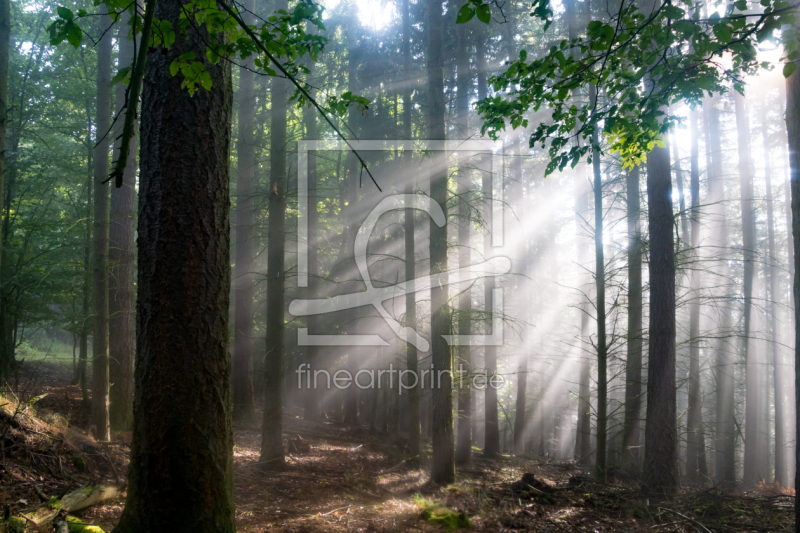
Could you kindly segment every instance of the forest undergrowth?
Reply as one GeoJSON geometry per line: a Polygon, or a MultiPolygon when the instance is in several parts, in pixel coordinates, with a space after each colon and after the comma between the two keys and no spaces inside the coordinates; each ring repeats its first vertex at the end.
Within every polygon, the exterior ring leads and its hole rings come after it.
{"type": "MultiPolygon", "coordinates": [[[[326,421],[308,422],[288,408],[284,418],[288,468],[283,472],[265,473],[258,469],[260,431],[257,425],[234,426],[234,494],[238,532],[317,532],[482,531],[599,532],[604,531],[649,532],[757,532],[790,530],[793,523],[793,495],[788,490],[764,483],[752,490],[721,491],[718,487],[685,488],[670,497],[647,496],[634,480],[618,477],[601,484],[573,463],[555,463],[538,456],[482,458],[477,450],[471,465],[460,469],[456,483],[445,487],[430,485],[427,468],[414,466],[404,454],[402,435],[383,435],[361,427],[350,427],[326,421]]],[[[80,521],[111,531],[122,513],[130,434],[114,433],[111,443],[99,444],[87,436],[89,413],[81,398],[80,388],[71,383],[71,370],[67,365],[39,362],[25,365],[19,377],[19,395],[4,394],[0,416],[0,500],[6,531],[55,531],[54,523],[24,526],[12,517],[32,516],[70,492],[98,486],[120,487],[119,495],[73,513],[80,521]]],[[[69,531],[81,531],[81,525],[70,525],[69,531]]]]}

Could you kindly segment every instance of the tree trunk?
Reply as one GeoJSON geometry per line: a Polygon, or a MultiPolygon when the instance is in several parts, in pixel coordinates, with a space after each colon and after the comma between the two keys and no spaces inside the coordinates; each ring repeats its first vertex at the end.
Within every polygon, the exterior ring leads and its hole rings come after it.
{"type": "Polygon", "coordinates": [[[109,308],[108,259],[109,240],[109,185],[103,183],[109,175],[109,145],[112,134],[108,132],[111,122],[111,69],[112,33],[105,31],[112,23],[105,6],[101,6],[101,15],[98,20],[101,37],[97,46],[97,79],[96,140],[94,156],[94,255],[93,272],[94,294],[94,322],[92,368],[92,433],[98,441],[110,441],[109,424],[109,369],[108,346],[109,308]]]}
{"type": "MultiPolygon", "coordinates": [[[[448,304],[448,290],[446,284],[431,287],[431,331],[432,363],[437,377],[432,392],[432,453],[431,480],[438,484],[449,484],[455,480],[452,395],[452,381],[450,373],[452,366],[450,349],[443,335],[450,334],[451,313],[448,304]]],[[[444,28],[441,2],[430,0],[426,3],[427,11],[426,29],[428,50],[427,59],[429,120],[428,125],[428,140],[445,140],[445,122],[443,33],[444,28]]],[[[447,185],[448,177],[446,152],[434,151],[432,159],[431,198],[440,205],[447,221],[447,185]]],[[[430,223],[430,275],[447,273],[447,223],[440,227],[434,223],[430,223]]]]}
{"type": "MultiPolygon", "coordinates": [[[[285,221],[287,186],[286,158],[287,128],[287,81],[275,76],[272,80],[272,97],[270,153],[270,182],[269,190],[267,291],[265,393],[260,462],[266,470],[284,470],[285,464],[282,436],[282,402],[284,335],[285,239],[285,221]]],[[[288,8],[286,0],[278,0],[276,10],[288,8]]]]}
{"type": "MultiPolygon", "coordinates": [[[[597,420],[596,475],[601,481],[605,480],[606,470],[607,410],[607,352],[606,329],[605,288],[605,268],[603,244],[603,195],[599,145],[599,129],[595,129],[592,138],[592,158],[595,224],[594,232],[595,242],[595,272],[596,294],[598,375],[597,379],[598,395],[597,420]]],[[[590,100],[596,103],[597,97],[597,87],[590,84],[590,100]]]]}
{"type": "Polygon", "coordinates": [[[774,399],[775,479],[783,486],[788,486],[789,482],[788,478],[787,459],[788,444],[785,433],[785,393],[783,385],[784,358],[781,343],[780,321],[778,320],[780,296],[779,283],[779,273],[775,235],[774,197],[772,186],[772,172],[770,163],[771,149],[769,140],[768,107],[764,101],[761,109],[766,197],[768,241],[768,258],[769,294],[771,326],[770,344],[772,349],[773,363],[774,399]]]}
{"type": "MultiPolygon", "coordinates": [[[[233,417],[234,421],[254,422],[256,418],[253,387],[253,281],[253,237],[255,221],[254,203],[255,175],[255,94],[254,55],[244,60],[244,65],[239,71],[238,114],[237,172],[235,248],[234,287],[234,320],[233,383],[233,417]]],[[[250,12],[243,15],[246,24],[255,24],[255,0],[247,0],[245,7],[250,12]]]]}
{"type": "MultiPolygon", "coordinates": [[[[232,491],[231,363],[228,350],[230,282],[229,171],[231,100],[230,63],[223,61],[212,65],[205,60],[206,44],[212,37],[203,25],[180,36],[167,52],[149,55],[142,101],[140,192],[138,226],[137,343],[135,371],[135,415],[126,505],[115,533],[154,533],[166,531],[191,533],[235,533],[232,491]],[[212,88],[190,96],[182,86],[182,77],[169,74],[170,63],[186,52],[194,52],[212,78],[212,88]]],[[[155,17],[178,27],[183,6],[176,0],[159,1],[155,17]]]]}
{"type": "Polygon", "coordinates": [[[743,482],[746,488],[751,488],[760,479],[757,467],[759,457],[758,450],[758,434],[757,427],[759,415],[759,370],[757,358],[750,339],[754,273],[755,267],[755,225],[751,166],[749,124],[747,119],[743,96],[735,91],[733,97],[735,108],[737,131],[741,201],[743,264],[744,270],[743,289],[744,295],[742,351],[746,367],[745,432],[744,455],[744,473],[743,482]]]}
{"type": "MultiPolygon", "coordinates": [[[[459,377],[458,390],[458,432],[455,459],[456,464],[468,464],[471,459],[472,437],[472,391],[469,384],[472,366],[471,346],[467,345],[459,345],[456,350],[456,368],[459,377]]],[[[467,26],[463,24],[456,24],[457,43],[456,56],[457,77],[456,124],[459,139],[466,139],[470,136],[469,123],[469,97],[472,84],[469,56],[469,44],[467,36],[467,26]]],[[[471,171],[472,165],[468,160],[468,154],[460,150],[457,181],[458,193],[458,219],[457,234],[459,268],[467,268],[470,264],[470,230],[472,223],[470,216],[471,190],[471,171]]],[[[462,282],[459,287],[459,310],[457,324],[459,335],[471,335],[471,282],[462,282]]]]}
{"type": "Polygon", "coordinates": [[[644,484],[647,490],[658,493],[673,491],[678,485],[676,458],[677,435],[676,428],[676,404],[675,351],[676,328],[675,315],[675,258],[673,229],[674,223],[669,148],[656,147],[648,154],[647,165],[648,217],[650,238],[650,258],[649,263],[650,293],[649,352],[644,461],[644,484]]]}
{"type": "MultiPolygon", "coordinates": [[[[8,103],[9,54],[11,46],[11,23],[10,0],[0,0],[0,201],[5,197],[4,188],[7,163],[6,153],[8,122],[8,103]]],[[[2,345],[0,345],[0,383],[6,383],[11,376],[11,358],[2,345]]],[[[3,250],[3,235],[0,231],[0,250],[3,250]]],[[[0,263],[0,274],[4,271],[0,263]]],[[[0,261],[3,256],[0,252],[0,261]]],[[[2,279],[0,279],[0,285],[2,285],[2,279]]],[[[0,217],[2,212],[0,209],[0,217]]]]}
{"type": "Polygon", "coordinates": [[[642,245],[642,235],[640,213],[640,167],[636,166],[629,171],[626,180],[627,202],[628,258],[628,308],[625,405],[623,432],[623,463],[628,470],[637,474],[640,472],[641,460],[640,447],[641,443],[640,426],[642,395],[642,354],[643,350],[642,329],[642,245]]]}
{"type": "Polygon", "coordinates": [[[707,474],[702,417],[702,396],[700,366],[700,296],[698,292],[700,288],[700,265],[695,263],[699,260],[698,250],[700,243],[700,188],[698,122],[698,111],[693,109],[690,113],[691,131],[691,165],[690,180],[691,202],[690,220],[691,226],[691,256],[693,260],[690,276],[690,287],[692,296],[689,305],[689,380],[688,391],[686,473],[688,482],[693,483],[702,481],[707,474]]]}
{"type": "MultiPolygon", "coordinates": [[[[800,73],[794,72],[786,80],[786,122],[789,151],[792,222],[792,240],[793,250],[797,251],[800,247],[800,73]]],[[[794,309],[800,309],[800,254],[795,253],[793,257],[793,285],[794,309]]],[[[795,389],[800,391],[800,353],[797,349],[800,345],[800,321],[795,313],[795,389]]],[[[796,519],[795,526],[795,531],[800,533],[800,491],[797,491],[795,506],[796,519]]],[[[800,414],[800,395],[796,394],[795,399],[796,416],[800,414]]],[[[800,472],[795,472],[795,487],[800,486],[800,472]]],[[[800,446],[796,446],[796,464],[800,464],[800,446]]],[[[796,423],[795,439],[800,438],[800,423],[796,423]]]]}
{"type": "MultiPolygon", "coordinates": [[[[420,456],[420,390],[418,385],[408,390],[409,425],[409,454],[414,463],[418,463],[420,456]]],[[[414,209],[407,208],[404,213],[405,280],[414,280],[416,276],[415,235],[415,222],[416,218],[414,209]]],[[[411,32],[409,0],[402,0],[403,44],[402,42],[403,68],[407,76],[411,75],[411,32]]],[[[403,86],[403,131],[404,139],[412,140],[412,88],[409,82],[403,86]]],[[[416,315],[416,296],[412,286],[405,296],[406,311],[405,320],[405,326],[416,329],[417,322],[416,315]]],[[[416,377],[419,369],[417,347],[410,343],[406,343],[407,369],[416,377]]],[[[409,150],[403,153],[407,169],[412,167],[413,152],[409,150]]],[[[415,185],[413,178],[410,175],[406,187],[406,194],[413,194],[415,185]]]]}
{"type": "MultiPolygon", "coordinates": [[[[109,382],[109,416],[111,428],[117,430],[131,430],[133,422],[133,364],[135,344],[134,240],[136,161],[135,138],[132,137],[121,188],[113,187],[111,191],[111,217],[109,233],[109,382]]],[[[119,49],[118,69],[132,65],[134,53],[134,41],[127,39],[129,14],[126,10],[121,18],[118,37],[119,49]]],[[[125,97],[125,85],[120,83],[116,87],[117,110],[121,110],[125,97]]],[[[123,122],[118,119],[116,136],[121,135],[123,122]]],[[[115,152],[119,154],[119,145],[115,152]]]]}
{"type": "Polygon", "coordinates": [[[92,125],[87,101],[87,136],[86,140],[87,152],[86,203],[84,241],[83,275],[82,286],[82,321],[79,345],[78,381],[80,385],[83,405],[87,407],[91,406],[87,380],[88,360],[88,338],[93,319],[91,315],[92,265],[91,253],[92,247],[93,186],[92,137],[92,125]]]}

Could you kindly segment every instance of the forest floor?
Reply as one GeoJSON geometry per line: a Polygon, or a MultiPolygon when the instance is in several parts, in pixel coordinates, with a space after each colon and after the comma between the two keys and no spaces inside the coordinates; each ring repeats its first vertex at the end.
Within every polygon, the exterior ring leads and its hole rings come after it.
{"type": "MultiPolygon", "coordinates": [[[[494,460],[483,460],[477,451],[471,466],[459,468],[456,482],[446,487],[430,486],[428,470],[409,466],[396,444],[402,439],[326,422],[312,423],[302,420],[297,413],[286,412],[284,421],[287,439],[300,436],[309,449],[289,453],[285,472],[266,474],[257,469],[261,431],[257,425],[234,426],[234,493],[238,532],[326,532],[477,531],[602,532],[743,532],[790,531],[793,524],[793,498],[771,487],[745,492],[722,492],[713,487],[682,491],[670,497],[646,497],[636,485],[619,480],[599,484],[572,463],[550,463],[547,459],[503,456],[494,460]]],[[[68,364],[38,363],[21,373],[19,398],[2,407],[9,416],[24,423],[17,427],[6,416],[0,417],[0,506],[13,514],[43,505],[39,500],[94,483],[125,486],[130,434],[114,434],[110,444],[99,445],[86,436],[89,414],[82,402],[79,388],[71,384],[72,370],[68,364]]],[[[110,531],[121,515],[124,496],[76,513],[80,519],[110,531]]],[[[39,530],[53,531],[50,525],[39,530]]]]}

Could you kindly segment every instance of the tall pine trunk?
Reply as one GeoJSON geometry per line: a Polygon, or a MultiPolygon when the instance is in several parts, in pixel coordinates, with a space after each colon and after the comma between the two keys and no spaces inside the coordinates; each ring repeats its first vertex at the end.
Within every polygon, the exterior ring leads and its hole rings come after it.
{"type": "MultiPolygon", "coordinates": [[[[203,25],[181,36],[163,55],[160,49],[149,55],[141,111],[141,165],[138,227],[137,342],[135,373],[135,415],[126,505],[115,533],[234,533],[230,367],[228,336],[230,287],[229,168],[231,101],[230,63],[223,61],[213,65],[205,60],[206,42],[213,38],[203,25]],[[182,84],[182,77],[169,74],[170,64],[189,51],[197,55],[212,79],[212,87],[190,96],[182,84]]],[[[177,0],[161,0],[154,16],[177,27],[180,23],[183,5],[177,0]]]]}
{"type": "Polygon", "coordinates": [[[109,145],[112,134],[108,132],[111,122],[111,69],[112,33],[106,30],[112,22],[104,4],[100,8],[103,14],[98,18],[99,32],[102,36],[97,46],[97,66],[96,139],[93,161],[94,165],[94,254],[93,273],[94,295],[94,322],[92,368],[92,433],[97,440],[104,441],[110,440],[109,425],[109,369],[108,346],[109,311],[108,259],[109,241],[109,186],[105,182],[109,173],[109,145]]]}
{"type": "MultiPolygon", "coordinates": [[[[5,197],[4,188],[7,164],[6,151],[8,123],[8,102],[9,54],[11,46],[11,23],[10,0],[0,0],[0,201],[5,197]]],[[[0,383],[4,383],[11,377],[11,358],[0,342],[0,383]]],[[[0,230],[0,251],[3,247],[3,234],[0,230]]],[[[3,265],[0,263],[0,273],[3,273],[3,265]]],[[[0,278],[0,285],[2,285],[2,278],[0,278]]],[[[0,261],[3,256],[0,252],[0,261]]]]}
{"type": "Polygon", "coordinates": [[[733,96],[736,117],[738,150],[738,166],[740,182],[742,229],[743,265],[744,269],[743,290],[744,294],[742,352],[746,367],[745,433],[744,452],[744,471],[743,484],[750,489],[766,472],[757,472],[758,458],[758,434],[757,427],[759,416],[760,393],[758,360],[750,339],[751,333],[751,320],[753,301],[753,288],[755,269],[755,221],[750,149],[749,121],[747,119],[743,95],[735,91],[733,96]]]}
{"type": "MultiPolygon", "coordinates": [[[[136,142],[134,136],[131,140],[121,188],[112,187],[111,194],[109,241],[109,349],[109,416],[111,429],[128,431],[133,425],[133,363],[135,351],[135,317],[134,262],[135,258],[134,237],[135,218],[136,142]]],[[[129,14],[126,10],[122,16],[118,36],[119,50],[118,69],[132,65],[134,53],[134,41],[127,39],[129,14]]],[[[116,90],[117,109],[121,110],[125,95],[125,85],[118,84],[116,90]]],[[[117,138],[121,133],[123,121],[117,120],[117,138]]],[[[118,145],[115,153],[119,153],[118,145]]]]}
{"type": "Polygon", "coordinates": [[[672,492],[678,485],[676,457],[677,446],[676,413],[675,342],[676,336],[675,305],[675,286],[674,215],[672,205],[672,186],[669,150],[665,147],[656,147],[647,155],[647,187],[650,246],[649,274],[650,290],[649,352],[644,460],[644,484],[647,490],[657,493],[672,492]]]}
{"type": "MultiPolygon", "coordinates": [[[[234,292],[235,305],[234,314],[233,389],[233,419],[239,421],[251,422],[255,420],[255,409],[253,385],[253,277],[253,237],[255,221],[254,197],[255,179],[255,93],[254,56],[245,59],[239,73],[238,110],[237,174],[235,247],[234,292]]],[[[255,0],[248,0],[244,6],[251,12],[244,14],[246,24],[254,24],[255,0]]]]}
{"type": "MultiPolygon", "coordinates": [[[[266,470],[281,470],[286,468],[282,440],[282,402],[284,343],[285,221],[287,185],[286,158],[287,128],[287,81],[274,76],[271,95],[272,101],[270,132],[270,172],[268,230],[266,338],[265,393],[260,463],[266,470]]],[[[278,0],[276,10],[288,8],[286,0],[278,0]]]]}
{"type": "MultiPolygon", "coordinates": [[[[451,484],[455,478],[452,391],[451,369],[452,365],[450,349],[443,335],[450,334],[451,313],[448,304],[448,293],[447,284],[431,287],[431,334],[432,362],[436,378],[432,394],[432,454],[431,479],[436,484],[451,484]]],[[[425,26],[427,36],[428,114],[427,132],[429,140],[445,140],[445,120],[443,35],[444,27],[441,1],[428,0],[426,4],[427,18],[425,26]]],[[[447,188],[448,174],[446,153],[442,150],[433,152],[430,191],[431,199],[439,204],[447,221],[447,188]]],[[[447,273],[447,222],[442,226],[430,223],[430,275],[447,273]]]]}

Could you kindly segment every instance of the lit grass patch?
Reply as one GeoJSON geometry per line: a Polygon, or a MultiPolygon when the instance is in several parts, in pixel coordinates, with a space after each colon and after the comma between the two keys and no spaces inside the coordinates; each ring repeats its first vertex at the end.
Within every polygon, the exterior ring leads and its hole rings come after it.
{"type": "Polygon", "coordinates": [[[444,506],[434,502],[417,494],[413,500],[415,505],[422,508],[421,517],[430,524],[443,526],[447,531],[452,532],[458,529],[471,527],[471,522],[468,516],[462,512],[457,512],[444,506]]]}

